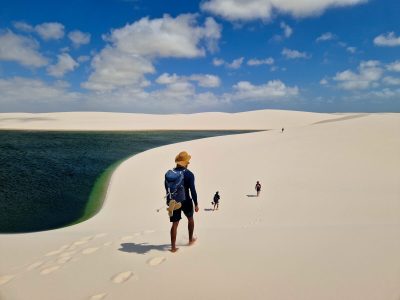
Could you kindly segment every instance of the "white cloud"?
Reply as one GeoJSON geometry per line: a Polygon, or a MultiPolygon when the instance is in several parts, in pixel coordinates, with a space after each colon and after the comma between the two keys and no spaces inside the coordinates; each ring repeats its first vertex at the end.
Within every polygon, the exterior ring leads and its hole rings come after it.
{"type": "Polygon", "coordinates": [[[356,5],[362,3],[367,2],[367,0],[320,0],[316,1],[306,0],[226,0],[209,0],[201,3],[201,9],[208,12],[218,15],[225,19],[232,21],[249,21],[258,19],[265,20],[269,20],[273,17],[274,13],[289,14],[295,17],[305,17],[321,15],[326,10],[333,7],[340,7],[356,5]]]}
{"type": "Polygon", "coordinates": [[[400,78],[397,77],[387,76],[385,77],[384,77],[382,81],[386,84],[389,85],[400,85],[400,78]]]}
{"type": "Polygon", "coordinates": [[[266,83],[267,84],[258,85],[254,85],[247,81],[241,81],[233,86],[234,92],[233,94],[227,94],[224,96],[232,100],[262,101],[271,101],[296,96],[299,94],[299,90],[297,86],[291,87],[286,86],[282,81],[278,80],[273,80],[266,83]]]}
{"type": "Polygon", "coordinates": [[[328,80],[325,78],[324,78],[320,80],[320,84],[323,85],[327,85],[328,84],[328,80]]]}
{"type": "Polygon", "coordinates": [[[226,62],[222,59],[214,58],[213,61],[213,65],[216,66],[221,66],[226,62]]]}
{"type": "Polygon", "coordinates": [[[45,40],[56,39],[61,39],[64,35],[64,27],[65,26],[60,23],[55,22],[52,22],[48,23],[43,23],[35,26],[35,31],[45,40]]]}
{"type": "Polygon", "coordinates": [[[233,69],[239,69],[243,63],[244,59],[244,57],[239,57],[241,58],[234,59],[231,63],[224,61],[226,60],[214,58],[213,61],[213,65],[216,66],[222,66],[222,65],[228,68],[233,69]]]}
{"type": "Polygon", "coordinates": [[[82,45],[84,45],[90,43],[91,36],[90,33],[85,33],[78,30],[74,30],[76,31],[69,32],[68,37],[72,42],[75,47],[79,47],[82,45]]]}
{"type": "Polygon", "coordinates": [[[211,18],[207,18],[204,27],[197,26],[196,15],[190,14],[184,14],[173,18],[166,14],[162,18],[156,19],[143,18],[138,21],[119,29],[113,30],[110,35],[104,37],[122,52],[149,57],[184,57],[188,58],[205,56],[205,49],[201,45],[202,41],[208,46],[217,42],[220,37],[221,27],[211,18]]]}
{"type": "Polygon", "coordinates": [[[212,88],[219,87],[221,83],[221,81],[219,77],[214,75],[206,74],[194,74],[189,77],[190,80],[195,81],[197,82],[199,86],[204,87],[212,88]]]}
{"type": "Polygon", "coordinates": [[[95,55],[92,61],[93,72],[90,76],[88,81],[81,86],[92,90],[105,91],[128,86],[143,87],[149,84],[144,75],[156,72],[152,61],[157,58],[173,57],[182,58],[191,58],[204,56],[207,48],[210,52],[215,50],[217,41],[220,37],[220,26],[211,18],[207,18],[203,27],[197,24],[197,16],[192,14],[185,14],[172,18],[168,14],[158,19],[143,18],[136,22],[127,25],[122,28],[113,30],[110,34],[103,38],[110,43],[99,54],[95,55]]]}
{"type": "Polygon", "coordinates": [[[271,40],[279,42],[286,38],[289,38],[293,33],[293,29],[288,25],[284,22],[281,22],[280,25],[280,27],[283,31],[282,35],[275,35],[271,40]]]}
{"type": "Polygon", "coordinates": [[[347,47],[346,49],[348,52],[353,54],[356,53],[357,49],[356,47],[347,47]]]}
{"type": "Polygon", "coordinates": [[[396,72],[400,72],[400,60],[397,60],[387,65],[387,69],[390,71],[396,72]]]}
{"type": "Polygon", "coordinates": [[[167,73],[163,73],[163,74],[159,76],[156,80],[157,83],[165,85],[169,85],[179,83],[184,83],[189,81],[196,82],[199,86],[204,87],[212,88],[220,86],[221,81],[219,77],[214,75],[206,74],[195,74],[188,76],[179,76],[175,74],[171,75],[167,73]]]}
{"type": "Polygon", "coordinates": [[[327,32],[323,34],[316,39],[316,42],[319,42],[332,40],[336,38],[336,36],[330,32],[327,32]]]}
{"type": "Polygon", "coordinates": [[[285,48],[281,52],[283,56],[284,56],[288,59],[294,59],[301,58],[308,59],[312,56],[309,55],[305,52],[300,52],[297,50],[293,50],[285,48]]]}
{"type": "Polygon", "coordinates": [[[284,33],[284,37],[289,38],[292,34],[293,33],[293,29],[288,25],[284,22],[282,22],[281,21],[280,26],[283,29],[284,33]]]}
{"type": "Polygon", "coordinates": [[[391,47],[400,46],[400,37],[397,37],[395,33],[394,32],[390,32],[385,35],[386,34],[382,34],[374,38],[374,44],[378,46],[382,46],[391,47]]]}
{"type": "Polygon", "coordinates": [[[226,66],[231,69],[239,69],[241,66],[243,62],[244,58],[245,57],[239,57],[241,58],[234,59],[231,63],[227,63],[226,66]]]}
{"type": "Polygon", "coordinates": [[[78,57],[77,59],[78,63],[79,61],[80,63],[85,62],[90,60],[90,56],[86,55],[82,55],[78,57]]]}
{"type": "Polygon", "coordinates": [[[270,65],[274,64],[274,59],[270,57],[269,58],[263,59],[250,59],[247,61],[247,65],[252,66],[266,65],[270,65]]]}
{"type": "Polygon", "coordinates": [[[61,77],[65,75],[65,73],[72,71],[77,67],[80,65],[67,53],[63,53],[59,55],[58,56],[58,60],[56,64],[54,65],[49,66],[47,69],[48,74],[55,77],[61,77]]]}
{"type": "Polygon", "coordinates": [[[0,32],[0,60],[10,61],[14,61],[19,63],[25,66],[32,67],[41,67],[47,65],[48,63],[47,59],[41,55],[38,51],[39,46],[38,42],[31,38],[15,34],[11,31],[7,31],[2,34],[0,32]]]}
{"type": "Polygon", "coordinates": [[[371,87],[375,84],[382,78],[384,70],[382,69],[379,61],[364,61],[360,63],[358,69],[358,73],[348,70],[341,72],[337,73],[333,79],[339,82],[339,87],[348,90],[366,89],[371,87]]]}
{"type": "Polygon", "coordinates": [[[126,86],[145,87],[150,83],[144,77],[145,74],[154,73],[155,71],[153,64],[148,60],[140,56],[129,54],[112,47],[106,47],[98,54],[92,60],[91,64],[94,71],[90,76],[87,82],[82,83],[82,87],[92,90],[102,92],[109,91],[126,86]]]}
{"type": "Polygon", "coordinates": [[[78,95],[75,93],[71,93],[66,90],[66,84],[57,82],[55,85],[50,85],[40,80],[17,77],[6,79],[0,79],[0,103],[7,102],[16,104],[21,103],[30,103],[35,104],[45,103],[43,104],[50,103],[68,102],[77,99],[78,95]]]}
{"type": "Polygon", "coordinates": [[[21,21],[16,21],[18,22],[13,22],[14,27],[18,30],[26,32],[33,32],[34,30],[34,28],[29,24],[25,22],[21,21]]]}

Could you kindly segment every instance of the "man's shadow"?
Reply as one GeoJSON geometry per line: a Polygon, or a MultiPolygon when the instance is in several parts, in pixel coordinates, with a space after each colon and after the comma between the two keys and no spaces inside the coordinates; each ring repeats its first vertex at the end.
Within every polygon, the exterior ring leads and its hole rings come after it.
{"type": "Polygon", "coordinates": [[[255,194],[249,194],[245,196],[249,197],[257,197],[257,195],[255,194]]]}
{"type": "Polygon", "coordinates": [[[169,250],[170,245],[169,244],[155,245],[150,245],[146,243],[122,243],[120,248],[117,250],[124,252],[141,254],[145,254],[151,250],[165,251],[169,250]]]}
{"type": "Polygon", "coordinates": [[[204,211],[213,211],[215,209],[209,208],[205,208],[204,211]]]}

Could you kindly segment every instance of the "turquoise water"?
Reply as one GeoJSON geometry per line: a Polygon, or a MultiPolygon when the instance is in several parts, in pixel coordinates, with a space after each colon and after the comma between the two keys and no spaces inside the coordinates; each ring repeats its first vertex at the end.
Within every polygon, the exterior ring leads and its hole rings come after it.
{"type": "Polygon", "coordinates": [[[111,173],[123,160],[133,155],[151,148],[173,143],[208,137],[247,132],[249,131],[153,131],[131,132],[51,132],[29,131],[0,131],[0,233],[11,233],[41,231],[62,227],[82,221],[94,215],[101,207],[111,173]]]}

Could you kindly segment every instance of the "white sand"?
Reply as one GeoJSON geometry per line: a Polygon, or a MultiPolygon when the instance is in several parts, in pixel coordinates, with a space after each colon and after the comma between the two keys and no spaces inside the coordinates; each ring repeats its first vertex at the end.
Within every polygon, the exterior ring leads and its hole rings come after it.
{"type": "MultiPolygon", "coordinates": [[[[240,114],[201,114],[176,117],[174,125],[165,122],[170,116],[147,116],[153,123],[146,128],[146,116],[136,124],[138,129],[221,128],[261,128],[276,129],[270,131],[205,139],[166,146],[146,151],[125,161],[113,174],[106,202],[99,214],[87,221],[67,228],[31,234],[0,235],[0,299],[204,299],[304,299],[398,300],[400,296],[400,114],[356,114],[338,115],[277,111],[260,111],[240,114]],[[178,254],[168,252],[170,226],[166,211],[156,212],[163,204],[163,174],[173,163],[173,158],[180,150],[186,150],[193,156],[190,168],[195,174],[201,212],[195,215],[197,242],[192,248],[187,246],[187,223],[184,218],[178,228],[178,254]],[[217,189],[221,195],[220,211],[210,211],[212,196],[217,189]],[[253,194],[256,179],[264,185],[260,198],[246,196],[253,194]],[[279,130],[283,125],[287,130],[282,134],[279,130]]],[[[67,115],[87,123],[73,125],[75,129],[95,129],[94,124],[106,126],[98,121],[91,121],[94,113],[85,118],[83,113],[45,114],[56,119],[56,127],[44,122],[52,129],[71,129],[67,115]]],[[[39,121],[8,121],[0,121],[2,128],[25,128],[46,129],[39,121]]],[[[135,128],[119,119],[111,123],[111,113],[109,127],[98,127],[102,129],[135,128]]],[[[135,116],[126,115],[126,120],[135,120],[135,116]]],[[[0,114],[0,119],[10,114],[0,114]]]]}

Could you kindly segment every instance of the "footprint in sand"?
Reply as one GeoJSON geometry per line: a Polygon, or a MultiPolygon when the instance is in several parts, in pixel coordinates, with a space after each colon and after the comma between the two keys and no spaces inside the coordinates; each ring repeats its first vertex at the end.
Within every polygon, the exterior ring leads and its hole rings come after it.
{"type": "Polygon", "coordinates": [[[119,273],[115,275],[114,275],[111,279],[113,283],[117,283],[118,284],[123,283],[127,281],[133,276],[134,276],[134,273],[130,271],[127,271],[119,273]]]}
{"type": "Polygon", "coordinates": [[[44,255],[47,256],[51,256],[59,254],[63,251],[63,249],[59,249],[59,250],[52,251],[44,255]]]}
{"type": "Polygon", "coordinates": [[[5,276],[0,276],[0,286],[7,283],[8,282],[12,280],[15,276],[16,275],[3,275],[5,276]]]}
{"type": "Polygon", "coordinates": [[[73,243],[73,246],[77,246],[85,244],[89,242],[88,240],[81,240],[73,243]]]}
{"type": "Polygon", "coordinates": [[[99,300],[104,299],[107,295],[107,293],[100,293],[102,294],[97,294],[90,297],[89,300],[99,300]]]}
{"type": "Polygon", "coordinates": [[[59,269],[61,267],[59,266],[52,266],[54,267],[47,268],[42,270],[40,274],[42,275],[46,275],[51,273],[59,269]]]}
{"type": "Polygon", "coordinates": [[[37,268],[43,264],[45,262],[41,261],[37,261],[39,262],[36,262],[27,267],[27,269],[25,270],[29,271],[33,270],[37,268]]]}
{"type": "Polygon", "coordinates": [[[128,241],[133,239],[133,236],[125,236],[121,238],[121,241],[128,241]]]}
{"type": "Polygon", "coordinates": [[[60,264],[64,264],[71,260],[73,258],[69,256],[64,256],[66,257],[62,257],[57,260],[56,263],[60,264]]]}
{"type": "Polygon", "coordinates": [[[75,251],[71,251],[69,252],[65,252],[60,254],[59,257],[69,257],[75,254],[77,252],[75,251]]]}
{"type": "Polygon", "coordinates": [[[156,257],[152,258],[147,261],[147,264],[151,266],[155,266],[159,265],[165,261],[166,259],[167,258],[163,257],[159,256],[161,257],[156,257]]]}
{"type": "Polygon", "coordinates": [[[107,233],[102,233],[95,235],[94,238],[99,238],[107,236],[107,233]]]}
{"type": "Polygon", "coordinates": [[[82,238],[79,240],[84,240],[88,241],[94,239],[95,236],[87,236],[82,238]]]}
{"type": "Polygon", "coordinates": [[[91,254],[95,252],[100,248],[97,247],[91,247],[93,248],[88,248],[84,249],[81,253],[86,255],[87,254],[91,254]]]}

